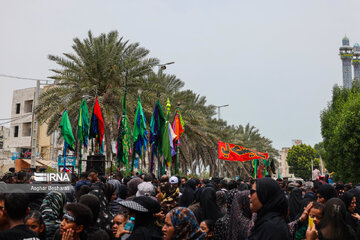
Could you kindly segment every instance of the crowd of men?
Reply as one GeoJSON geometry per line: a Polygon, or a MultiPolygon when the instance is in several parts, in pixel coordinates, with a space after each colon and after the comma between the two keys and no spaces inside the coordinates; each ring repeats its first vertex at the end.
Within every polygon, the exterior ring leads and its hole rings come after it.
{"type": "MultiPolygon", "coordinates": [[[[71,192],[25,193],[18,192],[0,193],[0,239],[51,239],[74,240],[83,239],[96,240],[119,239],[139,240],[146,239],[186,239],[195,240],[199,239],[232,240],[242,239],[257,240],[271,240],[304,239],[309,240],[322,239],[360,239],[360,203],[360,186],[339,183],[330,184],[326,181],[317,180],[306,182],[299,181],[290,182],[285,179],[274,180],[269,176],[259,179],[234,180],[217,178],[203,179],[163,175],[158,179],[151,173],[125,177],[119,172],[107,177],[98,175],[95,170],[78,175],[71,174],[71,192]]],[[[34,184],[32,175],[23,172],[5,174],[0,184],[34,184]]]]}

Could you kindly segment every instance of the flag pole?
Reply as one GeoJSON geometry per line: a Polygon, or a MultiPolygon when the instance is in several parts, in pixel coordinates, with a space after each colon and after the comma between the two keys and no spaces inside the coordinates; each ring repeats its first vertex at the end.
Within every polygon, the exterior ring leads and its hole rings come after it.
{"type": "MultiPolygon", "coordinates": [[[[133,141],[133,150],[132,154],[131,169],[131,173],[133,172],[134,166],[134,162],[136,153],[135,150],[136,150],[135,148],[135,144],[133,141]]],[[[136,122],[136,120],[137,116],[135,116],[134,122],[136,122]]],[[[140,98],[140,93],[139,95],[139,100],[140,98]]]]}
{"type": "MultiPolygon", "coordinates": [[[[169,126],[169,121],[171,106],[169,98],[167,98],[167,106],[166,104],[167,112],[167,120],[165,125],[167,126],[164,126],[168,128],[169,126]]],[[[164,174],[165,173],[165,169],[167,164],[166,165],[166,160],[164,156],[164,160],[163,171],[162,173],[164,174]]],[[[171,171],[170,174],[171,176],[171,171]]]]}
{"type": "MultiPolygon", "coordinates": [[[[123,104],[122,108],[123,106],[123,112],[121,120],[121,124],[120,122],[121,125],[124,117],[125,117],[126,113],[126,103],[127,87],[128,77],[128,73],[127,69],[125,74],[124,89],[123,104]]],[[[129,155],[127,159],[126,159],[124,164],[126,168],[126,173],[128,177],[129,175],[129,155]]],[[[130,148],[129,151],[131,150],[130,148]]],[[[131,142],[131,139],[130,140],[131,142]]]]}
{"type": "Polygon", "coordinates": [[[63,155],[64,159],[63,166],[63,171],[65,174],[66,170],[66,142],[64,139],[64,146],[63,155]]]}
{"type": "MultiPolygon", "coordinates": [[[[179,147],[180,149],[179,142],[179,137],[176,142],[176,150],[175,165],[175,174],[178,174],[178,166],[179,156],[178,158],[179,152],[179,147]]],[[[179,112],[180,102],[178,102],[177,106],[177,110],[175,112],[175,116],[176,118],[176,114],[178,110],[179,112]]]]}
{"type": "Polygon", "coordinates": [[[158,179],[160,179],[161,175],[161,173],[162,169],[160,156],[157,156],[158,164],[158,172],[157,170],[158,174],[158,179]]]}
{"type": "Polygon", "coordinates": [[[82,145],[80,140],[79,155],[79,165],[78,170],[79,168],[79,174],[81,174],[82,168],[82,145]]]}
{"type": "MultiPolygon", "coordinates": [[[[175,165],[175,174],[178,174],[178,170],[177,166],[178,158],[179,150],[179,146],[176,146],[176,150],[175,165]]],[[[178,139],[177,142],[178,144],[178,139]]]]}
{"type": "MultiPolygon", "coordinates": [[[[133,172],[134,166],[135,157],[136,153],[135,149],[136,145],[135,147],[135,142],[133,142],[133,148],[131,168],[131,172],[133,172]]],[[[142,90],[140,87],[138,90],[139,97],[138,98],[138,105],[139,103],[140,101],[140,107],[141,105],[141,96],[142,90]]],[[[137,120],[137,118],[136,120],[137,116],[135,116],[134,123],[135,124],[137,120]]],[[[143,156],[140,156],[141,152],[141,148],[140,150],[139,159],[140,162],[140,158],[143,156]]],[[[138,114],[142,114],[140,113],[142,112],[138,113],[138,114]]]]}

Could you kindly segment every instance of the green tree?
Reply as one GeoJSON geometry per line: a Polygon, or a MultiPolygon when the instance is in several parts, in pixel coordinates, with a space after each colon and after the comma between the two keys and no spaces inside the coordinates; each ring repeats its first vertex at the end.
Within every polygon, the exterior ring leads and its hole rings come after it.
{"type": "Polygon", "coordinates": [[[324,143],[322,142],[320,142],[316,144],[315,143],[314,148],[316,152],[316,157],[318,158],[322,157],[320,158],[324,158],[326,155],[326,151],[324,147],[324,143]]]}
{"type": "Polygon", "coordinates": [[[313,160],[313,166],[318,168],[320,164],[320,162],[318,158],[316,158],[316,153],[315,149],[310,146],[311,145],[302,144],[300,145],[294,145],[289,151],[287,157],[287,161],[289,165],[290,169],[290,172],[295,174],[296,177],[299,177],[305,179],[303,180],[310,179],[311,179],[311,160],[313,160]]]}
{"type": "Polygon", "coordinates": [[[332,100],[326,109],[321,113],[321,130],[324,141],[324,147],[326,152],[324,158],[328,171],[335,172],[334,176],[336,180],[359,182],[360,180],[360,99],[360,83],[356,80],[350,90],[339,86],[334,86],[332,100]]]}

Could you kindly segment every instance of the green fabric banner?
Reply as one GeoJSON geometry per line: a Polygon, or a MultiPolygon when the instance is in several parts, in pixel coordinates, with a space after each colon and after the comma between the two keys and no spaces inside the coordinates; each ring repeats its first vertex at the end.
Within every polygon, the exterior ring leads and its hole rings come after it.
{"type": "Polygon", "coordinates": [[[61,135],[64,139],[64,141],[68,144],[70,149],[74,151],[74,147],[75,139],[73,134],[71,125],[67,111],[66,109],[63,114],[61,122],[59,127],[61,128],[61,135]]]}

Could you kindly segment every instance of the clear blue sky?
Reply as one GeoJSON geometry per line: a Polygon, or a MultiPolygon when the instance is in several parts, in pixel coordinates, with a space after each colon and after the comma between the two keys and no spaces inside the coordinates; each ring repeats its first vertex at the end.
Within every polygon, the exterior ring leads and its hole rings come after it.
{"type": "MultiPolygon", "coordinates": [[[[345,34],[349,37],[351,45],[360,40],[359,15],[360,1],[313,0],[275,1],[226,1],[184,0],[180,1],[136,0],[127,1],[61,0],[56,1],[18,0],[3,0],[1,5],[0,24],[1,33],[0,44],[0,74],[5,74],[36,78],[45,78],[51,75],[49,69],[57,67],[46,58],[48,54],[60,55],[64,52],[70,52],[73,37],[85,38],[88,30],[92,30],[95,35],[117,29],[121,35],[132,42],[137,42],[151,51],[151,56],[159,58],[161,62],[175,61],[175,64],[168,67],[167,72],[175,74],[185,82],[185,87],[207,97],[209,104],[220,105],[229,104],[229,107],[222,109],[222,118],[232,124],[244,124],[249,123],[260,129],[261,134],[271,139],[277,149],[291,145],[291,139],[301,139],[307,144],[314,144],[321,141],[320,124],[320,113],[326,106],[331,97],[332,87],[336,84],[342,85],[341,61],[338,55],[338,49],[345,34]]],[[[0,118],[10,117],[10,109],[13,90],[36,85],[32,82],[0,78],[2,84],[0,118]]]]}

